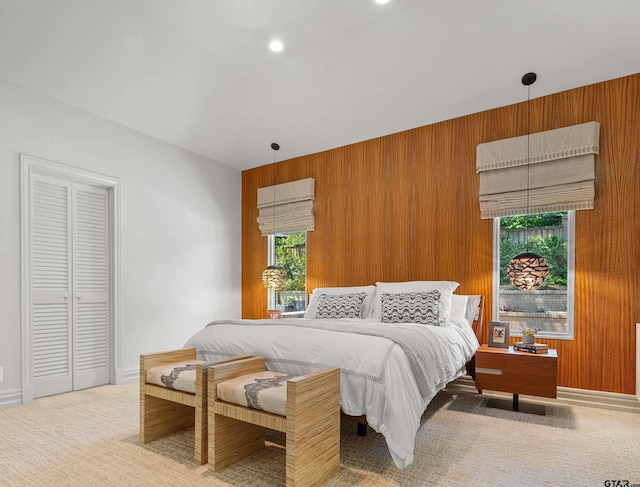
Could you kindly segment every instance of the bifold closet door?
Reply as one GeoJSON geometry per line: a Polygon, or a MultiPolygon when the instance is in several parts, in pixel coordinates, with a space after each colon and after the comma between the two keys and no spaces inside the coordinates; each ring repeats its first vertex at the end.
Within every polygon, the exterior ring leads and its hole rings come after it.
{"type": "Polygon", "coordinates": [[[33,175],[31,186],[31,230],[30,234],[31,276],[31,371],[35,397],[39,397],[69,391],[73,389],[72,354],[73,343],[72,316],[72,257],[71,182],[43,175],[33,175]]]}
{"type": "Polygon", "coordinates": [[[109,206],[108,191],[104,188],[73,182],[72,203],[73,229],[73,334],[74,338],[73,355],[73,389],[76,390],[109,383],[109,345],[110,341],[109,270],[110,241],[109,234],[109,206]]]}
{"type": "Polygon", "coordinates": [[[31,335],[32,379],[35,398],[109,383],[110,308],[109,304],[110,250],[109,223],[109,193],[104,188],[34,173],[31,186],[31,335]]]}

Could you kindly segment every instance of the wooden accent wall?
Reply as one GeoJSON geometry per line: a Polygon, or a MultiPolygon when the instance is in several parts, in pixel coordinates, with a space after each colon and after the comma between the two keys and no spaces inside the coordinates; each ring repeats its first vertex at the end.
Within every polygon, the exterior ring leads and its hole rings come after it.
{"type": "MultiPolygon", "coordinates": [[[[276,172],[278,183],[314,176],[316,230],[308,233],[307,289],[328,286],[364,285],[382,281],[423,280],[456,280],[461,294],[483,294],[488,297],[484,322],[491,318],[492,265],[492,220],[481,220],[478,199],[479,178],[475,170],[475,148],[480,143],[526,134],[526,101],[279,163],[276,172]]],[[[531,131],[536,132],[592,121],[601,123],[600,153],[596,160],[596,210],[576,212],[576,237],[575,340],[548,340],[558,352],[560,386],[631,394],[635,394],[635,324],[640,318],[640,73],[539,98],[531,101],[531,131]]],[[[256,188],[273,184],[273,166],[262,166],[243,172],[242,247],[243,317],[263,318],[266,308],[266,293],[261,283],[261,273],[267,263],[267,245],[257,229],[256,188]]]]}

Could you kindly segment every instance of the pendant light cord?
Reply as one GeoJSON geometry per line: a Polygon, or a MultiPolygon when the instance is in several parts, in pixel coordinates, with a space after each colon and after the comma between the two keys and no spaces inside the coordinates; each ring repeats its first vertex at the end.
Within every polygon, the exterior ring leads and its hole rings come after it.
{"type": "MultiPolygon", "coordinates": [[[[530,103],[531,85],[535,82],[537,77],[535,73],[529,72],[522,77],[522,84],[528,87],[527,102],[527,158],[526,162],[527,166],[527,173],[526,182],[527,186],[526,205],[526,215],[529,215],[530,211],[530,144],[531,122],[531,112],[530,103]]],[[[529,226],[525,226],[526,246],[526,251],[529,252],[529,226]]]]}
{"type": "MultiPolygon", "coordinates": [[[[275,222],[276,210],[275,202],[276,198],[276,150],[274,147],[273,152],[273,225],[274,245],[275,248],[275,230],[276,226],[275,222]]],[[[275,256],[273,264],[276,265],[275,256]]]]}
{"type": "Polygon", "coordinates": [[[273,239],[274,249],[274,259],[272,265],[277,266],[277,258],[275,250],[276,244],[276,224],[275,220],[276,216],[276,157],[276,151],[280,149],[280,145],[274,142],[270,146],[273,151],[273,213],[273,233],[274,241],[273,239]]]}
{"type": "MultiPolygon", "coordinates": [[[[529,215],[530,211],[530,135],[531,129],[530,106],[530,94],[531,86],[530,84],[526,87],[528,88],[527,109],[528,113],[527,116],[527,210],[526,214],[529,215]]],[[[527,236],[526,241],[526,251],[529,252],[529,239],[527,236]]]]}
{"type": "Polygon", "coordinates": [[[531,129],[530,106],[530,91],[531,87],[529,84],[528,89],[528,94],[527,105],[528,111],[527,134],[527,215],[529,212],[529,203],[530,181],[530,133],[531,129]]]}

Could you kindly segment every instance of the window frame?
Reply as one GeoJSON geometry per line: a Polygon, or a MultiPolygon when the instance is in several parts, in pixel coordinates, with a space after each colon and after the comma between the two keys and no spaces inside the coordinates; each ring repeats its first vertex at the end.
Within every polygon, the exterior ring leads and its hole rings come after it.
{"type": "MultiPolygon", "coordinates": [[[[276,237],[279,235],[271,234],[267,236],[267,265],[276,265],[276,237]]],[[[276,291],[270,289],[266,289],[267,293],[267,309],[274,310],[277,308],[276,297],[276,291]]],[[[290,312],[287,313],[288,317],[299,317],[303,315],[308,304],[305,298],[305,308],[302,312],[298,311],[290,312]]],[[[305,296],[306,294],[306,270],[307,262],[305,257],[305,296]]],[[[307,244],[307,237],[305,234],[305,249],[307,244]]],[[[292,233],[302,233],[300,232],[289,232],[292,233]]]]}
{"type": "MultiPolygon", "coordinates": [[[[575,210],[567,210],[567,234],[568,238],[567,255],[567,333],[543,331],[536,333],[536,338],[566,340],[573,340],[575,331],[574,310],[575,276],[575,210]]],[[[493,219],[493,232],[492,293],[492,317],[493,321],[499,321],[500,311],[500,249],[501,235],[500,216],[493,219]]],[[[518,330],[510,330],[511,336],[521,337],[522,333],[518,330]]]]}
{"type": "MultiPolygon", "coordinates": [[[[276,255],[276,244],[275,240],[276,236],[272,234],[267,236],[267,266],[275,265],[276,255]]],[[[270,289],[267,289],[267,305],[268,309],[272,310],[276,310],[276,292],[270,289]]]]}

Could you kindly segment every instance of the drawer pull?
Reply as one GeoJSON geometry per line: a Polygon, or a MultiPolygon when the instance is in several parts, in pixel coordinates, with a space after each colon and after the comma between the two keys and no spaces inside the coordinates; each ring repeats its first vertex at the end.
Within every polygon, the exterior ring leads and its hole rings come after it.
{"type": "Polygon", "coordinates": [[[476,367],[476,373],[492,375],[502,375],[502,370],[499,369],[485,368],[476,367]]]}

